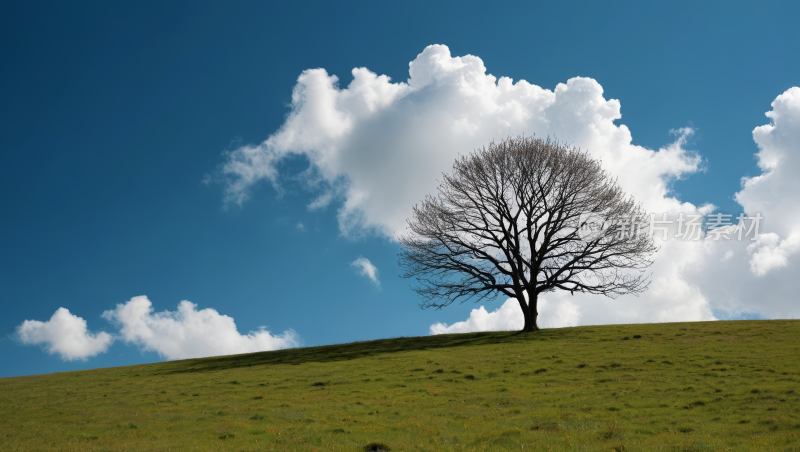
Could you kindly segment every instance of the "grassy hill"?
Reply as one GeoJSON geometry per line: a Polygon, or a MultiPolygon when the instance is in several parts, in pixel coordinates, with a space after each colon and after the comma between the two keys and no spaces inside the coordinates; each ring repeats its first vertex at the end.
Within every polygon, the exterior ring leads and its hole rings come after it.
{"type": "Polygon", "coordinates": [[[800,451],[800,321],[780,320],[597,326],[556,329],[527,334],[500,332],[395,339],[45,375],[0,379],[0,450],[150,451],[215,450],[246,451],[351,451],[388,449],[395,451],[604,450],[631,451],[712,450],[800,451]]]}

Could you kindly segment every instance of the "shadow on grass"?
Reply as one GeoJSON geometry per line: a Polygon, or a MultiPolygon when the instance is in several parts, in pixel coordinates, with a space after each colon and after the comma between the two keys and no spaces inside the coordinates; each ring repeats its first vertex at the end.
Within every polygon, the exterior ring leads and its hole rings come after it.
{"type": "MultiPolygon", "coordinates": [[[[488,332],[408,337],[289,349],[275,351],[164,362],[155,365],[154,374],[174,374],[212,371],[257,366],[284,364],[295,365],[311,362],[343,361],[389,353],[464,346],[471,346],[557,340],[598,340],[603,341],[624,340],[627,332],[647,334],[654,325],[648,324],[635,325],[611,325],[546,329],[530,333],[516,332],[488,332]]],[[[711,322],[671,323],[660,324],[655,335],[662,336],[663,332],[686,331],[691,327],[691,334],[708,337],[718,332],[711,330],[725,329],[731,340],[783,331],[800,325],[799,320],[760,320],[756,321],[739,320],[735,321],[711,322]]],[[[636,341],[643,341],[642,334],[635,334],[636,341]]],[[[664,360],[663,364],[673,364],[664,360]]]]}
{"type": "Polygon", "coordinates": [[[321,346],[289,349],[275,351],[175,361],[163,363],[156,374],[168,374],[201,372],[264,365],[289,364],[294,365],[310,362],[325,362],[349,360],[382,354],[404,351],[414,351],[440,348],[522,342],[553,339],[565,335],[563,330],[543,330],[532,333],[510,332],[489,332],[411,337],[406,337],[321,346]]]}

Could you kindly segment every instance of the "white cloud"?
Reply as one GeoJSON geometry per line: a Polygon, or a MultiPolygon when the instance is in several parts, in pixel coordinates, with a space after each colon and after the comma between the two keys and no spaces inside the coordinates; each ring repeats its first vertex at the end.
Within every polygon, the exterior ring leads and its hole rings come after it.
{"type": "Polygon", "coordinates": [[[176,312],[166,311],[155,313],[151,303],[146,296],[138,296],[123,304],[118,304],[114,310],[105,311],[102,316],[120,326],[120,337],[126,341],[137,345],[146,351],[154,351],[168,359],[181,359],[265,351],[299,346],[299,337],[292,329],[278,335],[274,335],[264,329],[244,335],[239,333],[233,319],[210,308],[197,310],[197,305],[187,301],[181,301],[176,312]]]}
{"type": "MultiPolygon", "coordinates": [[[[502,306],[491,312],[487,312],[484,306],[472,310],[467,320],[455,323],[449,326],[445,323],[438,322],[430,326],[429,334],[448,334],[487,331],[501,331],[520,330],[524,325],[524,320],[520,313],[520,307],[516,299],[508,299],[502,306]]],[[[547,298],[539,299],[539,326],[546,328],[557,328],[577,325],[579,317],[579,308],[568,300],[562,300],[557,303],[551,303],[547,298]]]]}
{"type": "MultiPolygon", "coordinates": [[[[345,89],[338,86],[338,78],[319,68],[302,72],[293,91],[292,110],[282,127],[261,144],[244,146],[228,154],[223,169],[227,202],[244,202],[257,182],[264,180],[281,187],[276,164],[290,155],[302,155],[310,161],[306,179],[318,198],[308,208],[337,204],[340,233],[352,237],[370,233],[393,239],[404,230],[412,209],[426,194],[435,193],[441,173],[450,171],[455,157],[499,139],[520,134],[556,137],[599,158],[610,174],[650,212],[709,212],[713,207],[680,202],[671,191],[670,182],[704,170],[704,159],[686,148],[692,128],[675,129],[676,141],[656,151],[633,145],[630,129],[614,123],[621,118],[619,100],[604,98],[602,86],[591,78],[575,77],[557,85],[552,91],[524,81],[490,75],[477,56],[452,57],[446,45],[427,46],[409,65],[409,80],[397,84],[362,67],[352,70],[353,80],[345,89]]],[[[765,315],[800,314],[791,289],[791,260],[798,250],[800,211],[800,178],[794,176],[800,172],[800,88],[793,88],[777,97],[768,116],[772,122],[753,131],[763,175],[743,179],[743,188],[735,197],[748,213],[761,212],[765,218],[763,231],[777,236],[755,243],[663,242],[654,265],[651,288],[640,297],[609,298],[578,295],[567,299],[578,308],[584,323],[643,322],[715,319],[714,310],[761,312],[765,315]]],[[[568,298],[564,294],[548,294],[547,300],[558,304],[568,298]]]]}
{"type": "Polygon", "coordinates": [[[748,246],[748,250],[752,253],[750,260],[750,267],[752,272],[758,276],[763,276],[774,269],[785,267],[789,264],[788,256],[800,249],[800,233],[794,233],[786,239],[781,241],[779,237],[776,233],[766,233],[760,235],[755,243],[748,246]]]}
{"type": "Polygon", "coordinates": [[[364,256],[359,256],[355,261],[350,265],[358,269],[358,273],[362,276],[367,277],[375,286],[380,287],[380,282],[378,278],[379,275],[378,270],[368,259],[363,257],[364,256]]]}
{"type": "Polygon", "coordinates": [[[105,332],[91,333],[87,331],[87,323],[83,318],[73,315],[66,308],[60,307],[52,316],[49,321],[43,322],[35,320],[26,320],[17,327],[17,334],[22,343],[30,345],[41,345],[51,354],[59,354],[63,360],[68,361],[80,359],[85,360],[89,357],[105,352],[114,340],[113,336],[105,332]]]}
{"type": "Polygon", "coordinates": [[[795,264],[800,248],[800,199],[796,195],[800,190],[800,180],[796,176],[800,171],[800,88],[794,87],[779,95],[772,104],[773,109],[765,115],[771,119],[770,124],[756,127],[752,134],[760,152],[756,155],[762,174],[751,178],[743,178],[741,191],[735,194],[735,198],[749,215],[760,214],[763,218],[758,241],[747,239],[705,243],[697,256],[690,261],[691,271],[684,273],[684,279],[690,284],[697,286],[715,309],[720,311],[723,316],[739,312],[757,313],[766,318],[787,318],[800,316],[800,307],[794,282],[797,273],[795,264]],[[722,260],[730,254],[730,258],[722,260]]]}
{"type": "MultiPolygon", "coordinates": [[[[338,78],[321,69],[303,71],[294,89],[291,113],[281,128],[261,144],[244,146],[228,154],[223,173],[227,176],[226,197],[228,202],[245,202],[256,182],[267,180],[279,187],[278,161],[291,155],[303,155],[311,162],[308,174],[315,188],[324,187],[310,207],[319,208],[341,198],[338,215],[341,232],[348,237],[373,232],[392,238],[403,232],[412,207],[427,194],[435,191],[437,179],[451,168],[456,156],[510,135],[523,134],[551,135],[588,150],[605,162],[626,189],[637,188],[639,199],[647,203],[665,204],[669,179],[681,177],[698,170],[701,159],[682,147],[691,129],[682,130],[674,144],[657,152],[633,145],[627,127],[613,124],[620,116],[620,101],[603,99],[603,88],[593,79],[576,77],[550,91],[521,80],[515,83],[507,77],[497,78],[487,73],[481,59],[474,56],[452,57],[445,45],[428,46],[410,65],[408,82],[394,83],[363,68],[353,69],[353,81],[345,88],[338,88],[338,78]]],[[[669,198],[670,205],[678,202],[669,198]]]]}
{"type": "Polygon", "coordinates": [[[773,110],[765,114],[771,119],[770,124],[757,127],[753,132],[753,137],[760,151],[756,154],[759,166],[763,171],[762,175],[742,179],[742,190],[736,194],[735,198],[748,213],[762,213],[767,231],[776,235],[767,237],[751,248],[754,252],[750,262],[753,273],[762,276],[773,269],[782,268],[788,264],[788,257],[800,250],[800,199],[797,195],[800,191],[800,178],[796,177],[800,170],[800,88],[793,87],[777,97],[772,104],[773,110]],[[778,243],[781,237],[785,239],[778,243]]]}

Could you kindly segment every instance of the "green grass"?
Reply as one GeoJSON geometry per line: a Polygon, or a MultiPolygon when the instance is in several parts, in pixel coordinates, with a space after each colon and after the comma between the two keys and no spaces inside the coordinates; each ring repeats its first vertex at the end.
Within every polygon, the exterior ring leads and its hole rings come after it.
{"type": "Polygon", "coordinates": [[[676,451],[800,451],[800,321],[780,320],[597,326],[546,330],[528,334],[500,332],[396,339],[35,376],[0,379],[0,450],[167,451],[191,450],[270,451],[360,451],[364,450],[423,451],[575,450],[676,451]]]}

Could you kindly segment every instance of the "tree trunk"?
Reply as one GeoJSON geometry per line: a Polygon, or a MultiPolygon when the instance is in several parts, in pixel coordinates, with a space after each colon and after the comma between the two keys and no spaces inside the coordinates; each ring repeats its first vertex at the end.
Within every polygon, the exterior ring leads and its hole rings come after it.
{"type": "Polygon", "coordinates": [[[528,302],[526,308],[528,309],[523,308],[523,312],[525,320],[525,322],[522,332],[530,332],[537,331],[540,329],[537,324],[538,312],[537,306],[538,304],[538,295],[534,293],[529,292],[528,302]]]}

